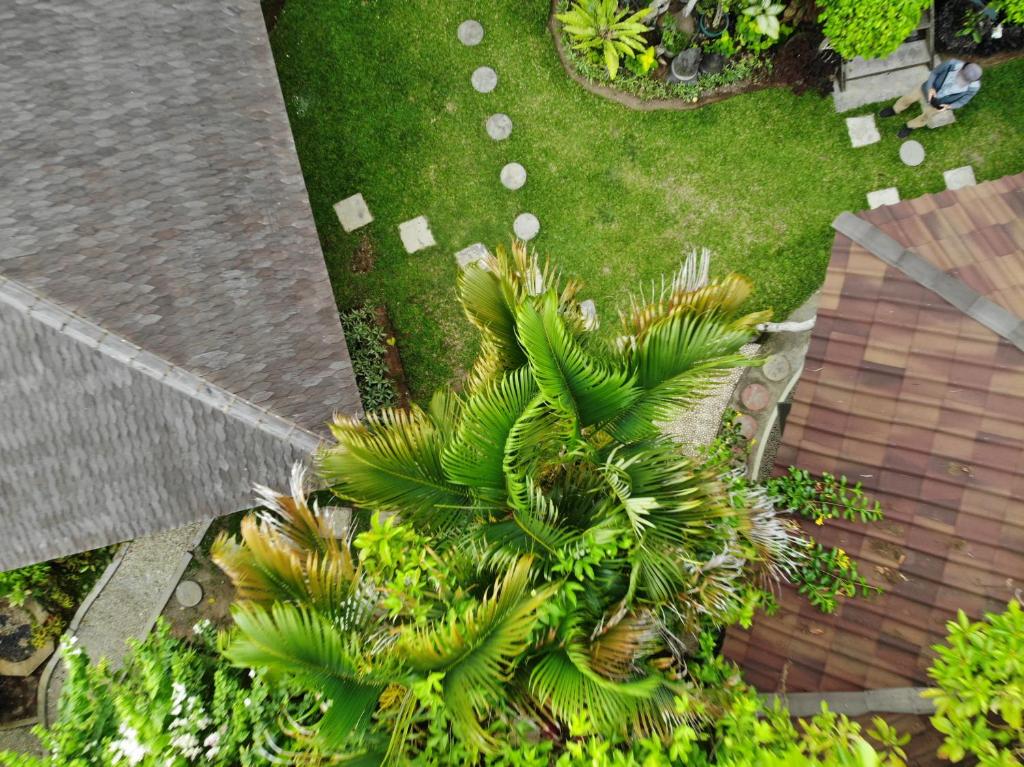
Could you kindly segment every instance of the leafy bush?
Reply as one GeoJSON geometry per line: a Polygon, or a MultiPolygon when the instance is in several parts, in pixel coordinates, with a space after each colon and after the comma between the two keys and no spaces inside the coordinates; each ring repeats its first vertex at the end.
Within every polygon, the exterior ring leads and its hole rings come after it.
{"type": "Polygon", "coordinates": [[[987,6],[997,13],[997,17],[1006,23],[1016,25],[1024,25],[1024,0],[992,0],[987,6]]]}
{"type": "Polygon", "coordinates": [[[847,521],[873,522],[881,520],[883,516],[880,505],[865,494],[859,482],[852,486],[845,476],[837,477],[825,471],[821,477],[814,477],[806,470],[790,467],[786,475],[769,479],[765,484],[768,491],[781,498],[786,507],[819,525],[823,524],[825,520],[841,518],[847,521]]]}
{"type": "Polygon", "coordinates": [[[859,56],[866,58],[882,58],[894,52],[916,27],[924,11],[932,5],[932,0],[819,0],[818,6],[822,8],[819,18],[824,24],[824,33],[837,53],[845,59],[849,60],[859,56]]]}
{"type": "Polygon", "coordinates": [[[387,345],[395,340],[389,339],[376,321],[372,309],[364,307],[355,309],[342,314],[341,319],[345,334],[353,369],[359,388],[364,408],[369,411],[396,406],[398,399],[396,389],[389,375],[386,361],[387,345]]]}
{"type": "Polygon", "coordinates": [[[649,7],[633,13],[619,9],[617,0],[586,0],[573,2],[572,8],[568,12],[556,14],[556,18],[564,25],[564,30],[572,40],[573,48],[586,54],[590,59],[602,61],[610,79],[616,78],[622,58],[632,58],[647,47],[643,35],[650,30],[641,20],[650,13],[649,7]]]}
{"type": "Polygon", "coordinates": [[[1012,601],[1002,614],[986,614],[983,621],[970,621],[963,611],[959,611],[956,621],[947,622],[948,636],[945,643],[933,647],[938,656],[928,672],[938,687],[924,693],[935,701],[936,713],[931,720],[934,727],[946,737],[938,755],[957,763],[970,754],[984,767],[1008,767],[1024,763],[1024,611],[1018,601],[1012,601]]]}
{"type": "Polygon", "coordinates": [[[50,756],[43,760],[23,755],[0,754],[0,763],[14,767],[185,767],[192,764],[213,767],[260,767],[273,764],[320,764],[317,754],[282,731],[277,720],[301,722],[315,706],[313,700],[292,699],[284,688],[271,688],[262,673],[232,669],[218,656],[213,631],[206,625],[197,627],[197,646],[173,638],[162,620],[144,642],[133,642],[123,670],[113,672],[104,661],[94,666],[72,639],[61,645],[68,676],[62,688],[58,720],[52,728],[34,730],[50,756]]]}

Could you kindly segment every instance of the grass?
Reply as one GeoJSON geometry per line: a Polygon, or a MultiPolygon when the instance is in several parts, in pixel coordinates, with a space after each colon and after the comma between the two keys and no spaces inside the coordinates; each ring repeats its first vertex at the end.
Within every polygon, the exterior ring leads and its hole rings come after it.
{"type": "Polygon", "coordinates": [[[802,302],[822,281],[833,237],[830,223],[840,211],[864,209],[869,190],[896,185],[904,199],[944,189],[942,170],[972,163],[979,181],[1024,170],[1024,102],[1019,97],[1024,60],[1005,64],[987,71],[981,93],[950,128],[915,133],[929,154],[924,165],[911,169],[899,163],[896,121],[880,121],[883,141],[854,151],[829,99],[774,89],[748,94],[690,112],[634,112],[583,91],[564,76],[546,28],[549,0],[290,0],[271,39],[308,189],[339,306],[345,309],[363,302],[386,303],[398,334],[398,342],[414,396],[420,400],[468,367],[476,341],[455,300],[455,251],[478,240],[491,246],[509,240],[513,218],[523,210],[537,213],[543,227],[534,245],[570,275],[582,279],[608,328],[631,291],[675,269],[688,248],[706,246],[716,253],[713,270],[745,273],[756,282],[755,308],[771,307],[780,318],[802,302]],[[333,202],[362,191],[376,221],[353,235],[344,234],[332,210],[333,202]],[[399,242],[397,224],[419,215],[427,215],[439,246],[409,256],[399,242]],[[523,163],[530,175],[525,188],[512,193],[499,185],[499,169],[510,160],[523,163]],[[493,143],[484,132],[484,119],[496,111],[510,114],[515,126],[509,140],[493,143]],[[482,45],[466,49],[455,38],[456,25],[468,17],[480,19],[486,32],[482,45]],[[471,90],[469,75],[479,65],[493,66],[500,76],[497,90],[484,96],[471,90]],[[351,259],[365,233],[376,251],[375,267],[365,275],[352,272],[351,259]]]}

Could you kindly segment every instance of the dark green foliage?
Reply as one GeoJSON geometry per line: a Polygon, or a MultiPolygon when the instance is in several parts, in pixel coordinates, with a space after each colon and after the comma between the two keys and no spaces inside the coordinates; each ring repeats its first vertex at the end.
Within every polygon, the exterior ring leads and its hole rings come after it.
{"type": "Polygon", "coordinates": [[[389,342],[394,344],[394,339],[388,339],[383,329],[376,323],[372,309],[364,307],[343,313],[341,319],[353,368],[365,410],[372,411],[395,406],[398,399],[394,384],[388,374],[386,359],[386,347],[389,342]]]}

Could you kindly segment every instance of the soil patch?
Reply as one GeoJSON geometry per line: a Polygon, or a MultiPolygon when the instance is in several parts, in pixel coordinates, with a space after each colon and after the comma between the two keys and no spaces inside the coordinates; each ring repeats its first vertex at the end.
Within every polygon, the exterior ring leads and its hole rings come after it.
{"type": "Polygon", "coordinates": [[[0,709],[0,724],[11,724],[27,719],[35,718],[37,711],[37,691],[40,679],[46,665],[39,667],[32,675],[25,677],[16,677],[0,676],[0,701],[4,702],[0,709]]]}
{"type": "Polygon", "coordinates": [[[825,97],[832,91],[833,81],[840,63],[840,56],[830,49],[822,51],[819,47],[824,37],[819,27],[805,25],[800,28],[787,40],[781,45],[774,60],[771,82],[776,85],[789,87],[798,95],[811,90],[825,97]]]}
{"type": "Polygon", "coordinates": [[[939,50],[957,55],[963,58],[987,57],[1008,52],[1020,52],[1024,47],[1024,27],[1004,25],[1002,38],[992,39],[991,34],[994,25],[988,18],[980,17],[976,28],[981,36],[979,42],[969,35],[957,34],[962,30],[967,16],[978,8],[968,0],[946,0],[937,4],[936,23],[936,45],[939,50]]]}
{"type": "Polygon", "coordinates": [[[352,271],[356,273],[367,273],[373,270],[375,263],[376,252],[370,239],[367,235],[363,235],[358,245],[353,253],[351,264],[352,271]]]}

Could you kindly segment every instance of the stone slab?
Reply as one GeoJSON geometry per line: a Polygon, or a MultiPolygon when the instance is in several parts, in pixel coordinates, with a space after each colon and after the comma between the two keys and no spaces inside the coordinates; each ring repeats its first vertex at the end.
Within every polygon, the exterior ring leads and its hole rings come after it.
{"type": "Polygon", "coordinates": [[[895,52],[884,58],[876,59],[866,59],[858,56],[846,63],[846,70],[848,81],[855,79],[884,73],[917,65],[928,65],[930,61],[930,54],[926,40],[918,40],[902,44],[895,52]]]}
{"type": "Polygon", "coordinates": [[[517,216],[513,223],[513,229],[517,238],[524,241],[528,241],[532,239],[539,233],[540,227],[540,223],[537,217],[531,213],[524,213],[517,216]]]}
{"type": "Polygon", "coordinates": [[[428,220],[424,215],[399,224],[399,232],[403,245],[408,253],[413,253],[434,246],[436,242],[430,229],[428,220]]]}
{"type": "Polygon", "coordinates": [[[368,224],[374,220],[362,195],[357,193],[336,203],[333,208],[345,232],[351,232],[368,224]]]}
{"type": "Polygon", "coordinates": [[[483,40],[484,34],[483,26],[477,20],[469,19],[460,24],[457,31],[457,37],[462,44],[468,46],[476,46],[483,40]]]}
{"type": "Polygon", "coordinates": [[[762,367],[762,373],[769,381],[776,382],[781,381],[790,375],[790,366],[788,360],[783,356],[779,354],[773,354],[766,358],[764,365],[762,367]]]}
{"type": "Polygon", "coordinates": [[[871,191],[867,195],[868,204],[871,209],[875,209],[882,206],[897,204],[900,200],[898,189],[894,187],[871,191]]]}
{"type": "Polygon", "coordinates": [[[763,384],[753,383],[746,386],[741,393],[741,402],[750,412],[759,412],[765,409],[771,404],[772,400],[771,394],[763,384]]]}
{"type": "Polygon", "coordinates": [[[485,245],[481,243],[474,243],[459,251],[455,255],[456,262],[461,269],[465,269],[471,264],[478,263],[487,259],[490,254],[485,245]]]}
{"type": "Polygon", "coordinates": [[[923,146],[917,141],[912,139],[902,142],[899,152],[901,161],[905,164],[912,167],[919,166],[925,160],[925,151],[923,146]]]}
{"type": "Polygon", "coordinates": [[[579,304],[580,311],[583,321],[584,328],[589,331],[597,329],[599,322],[595,303],[593,299],[587,299],[579,304]]]}
{"type": "Polygon", "coordinates": [[[510,136],[513,126],[511,119],[507,114],[497,113],[490,116],[485,123],[485,127],[488,134],[493,140],[498,141],[506,139],[510,136]]]}
{"type": "Polygon", "coordinates": [[[976,179],[972,166],[969,165],[945,171],[943,175],[948,190],[955,190],[976,185],[976,179]]]}
{"type": "Polygon", "coordinates": [[[736,416],[736,422],[739,428],[739,432],[744,439],[750,440],[757,434],[758,428],[758,422],[753,416],[744,413],[736,416]]]}
{"type": "Polygon", "coordinates": [[[175,587],[175,599],[180,606],[186,608],[193,608],[201,602],[203,595],[202,587],[196,581],[190,580],[183,580],[175,587]]]}
{"type": "Polygon", "coordinates": [[[912,68],[877,74],[847,82],[847,89],[840,90],[837,82],[834,88],[833,96],[834,108],[837,113],[844,113],[871,104],[893,101],[908,92],[913,88],[924,83],[931,68],[923,64],[912,68]]]}
{"type": "Polygon", "coordinates": [[[477,92],[484,93],[490,93],[496,88],[498,81],[497,73],[491,67],[483,66],[478,68],[472,73],[471,80],[472,86],[477,92]]]}
{"type": "Polygon", "coordinates": [[[519,163],[513,162],[505,165],[500,172],[500,179],[503,186],[510,190],[517,190],[521,188],[525,185],[527,178],[527,173],[525,168],[519,163]]]}
{"type": "Polygon", "coordinates": [[[930,130],[956,123],[955,110],[947,109],[935,113],[927,122],[927,126],[930,130]]]}
{"type": "Polygon", "coordinates": [[[880,141],[881,137],[876,125],[874,115],[864,115],[855,117],[847,118],[846,123],[851,145],[856,148],[876,143],[880,141]]]}

